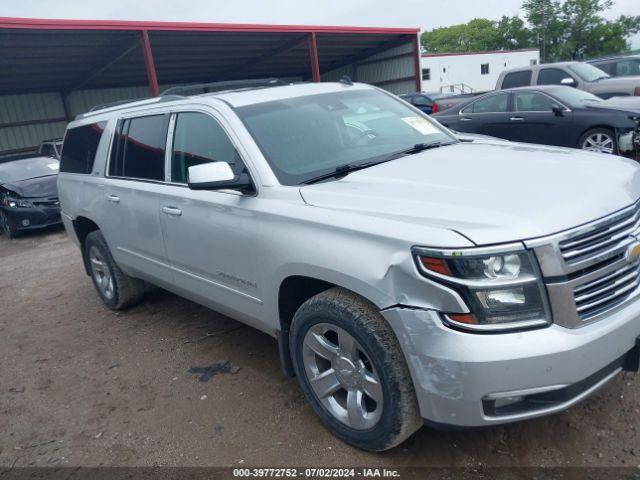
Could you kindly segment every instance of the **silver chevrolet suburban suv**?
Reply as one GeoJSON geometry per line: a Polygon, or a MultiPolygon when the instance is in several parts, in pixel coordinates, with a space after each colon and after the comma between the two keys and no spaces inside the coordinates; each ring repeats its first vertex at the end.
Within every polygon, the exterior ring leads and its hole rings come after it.
{"type": "Polygon", "coordinates": [[[468,138],[463,141],[420,111],[381,89],[347,81],[244,89],[191,96],[167,96],[89,112],[69,124],[64,141],[59,186],[65,228],[81,250],[85,267],[105,305],[113,309],[127,308],[142,300],[144,282],[162,287],[277,337],[283,372],[294,376],[319,418],[338,437],[363,449],[381,451],[399,444],[422,425],[468,427],[495,425],[559,412],[588,396],[623,370],[637,371],[640,328],[640,170],[634,161],[619,157],[568,149],[468,138]]]}

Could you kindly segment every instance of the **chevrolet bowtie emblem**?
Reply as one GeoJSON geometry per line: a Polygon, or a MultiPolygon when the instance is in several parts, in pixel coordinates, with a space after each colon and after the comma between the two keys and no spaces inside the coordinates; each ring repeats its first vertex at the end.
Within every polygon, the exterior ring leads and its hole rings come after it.
{"type": "Polygon", "coordinates": [[[640,258],[640,242],[636,242],[630,245],[627,250],[626,257],[628,263],[632,263],[637,262],[640,258]]]}

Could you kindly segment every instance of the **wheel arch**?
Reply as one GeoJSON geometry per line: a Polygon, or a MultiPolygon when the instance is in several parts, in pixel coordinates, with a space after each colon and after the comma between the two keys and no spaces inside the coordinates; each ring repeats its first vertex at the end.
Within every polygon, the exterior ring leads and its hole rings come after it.
{"type": "Polygon", "coordinates": [[[302,273],[291,273],[283,277],[278,284],[277,295],[278,328],[277,335],[281,364],[283,373],[291,378],[294,374],[289,345],[289,330],[295,314],[302,304],[312,297],[331,288],[338,287],[356,294],[380,309],[387,307],[393,303],[390,298],[375,289],[371,285],[338,272],[326,270],[302,273]]]}
{"type": "Polygon", "coordinates": [[[87,275],[90,275],[90,271],[88,261],[86,257],[84,245],[85,245],[85,241],[88,235],[92,232],[100,229],[96,222],[85,216],[78,216],[73,221],[73,227],[81,249],[84,267],[87,275]]]}

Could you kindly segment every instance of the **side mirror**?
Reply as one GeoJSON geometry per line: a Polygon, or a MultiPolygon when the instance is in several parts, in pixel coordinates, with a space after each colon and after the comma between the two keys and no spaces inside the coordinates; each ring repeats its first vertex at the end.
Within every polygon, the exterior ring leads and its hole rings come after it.
{"type": "Polygon", "coordinates": [[[196,190],[243,189],[252,185],[249,176],[245,173],[237,175],[234,174],[229,164],[225,162],[210,162],[189,167],[188,172],[188,188],[196,190]]]}
{"type": "Polygon", "coordinates": [[[563,85],[572,87],[576,87],[577,86],[576,82],[573,78],[569,77],[565,77],[567,78],[563,78],[560,83],[563,85]]]}
{"type": "Polygon", "coordinates": [[[552,105],[552,111],[556,116],[560,117],[564,116],[564,109],[558,105],[552,105]]]}

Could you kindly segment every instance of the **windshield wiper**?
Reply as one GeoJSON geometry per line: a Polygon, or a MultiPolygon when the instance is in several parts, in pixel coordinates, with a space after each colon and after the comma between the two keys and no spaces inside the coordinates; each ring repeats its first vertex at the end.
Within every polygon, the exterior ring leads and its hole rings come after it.
{"type": "Polygon", "coordinates": [[[304,184],[312,184],[326,179],[333,178],[340,179],[352,172],[360,170],[396,159],[407,155],[411,155],[426,150],[452,144],[453,142],[434,142],[430,143],[418,143],[409,148],[395,152],[375,161],[357,164],[347,164],[336,167],[334,171],[314,177],[301,183],[304,184]]]}
{"type": "Polygon", "coordinates": [[[303,182],[303,184],[312,184],[326,179],[333,178],[337,179],[342,178],[352,172],[370,167],[371,166],[386,162],[386,159],[379,161],[362,163],[360,164],[347,164],[336,167],[334,171],[314,177],[310,179],[303,182]]]}

